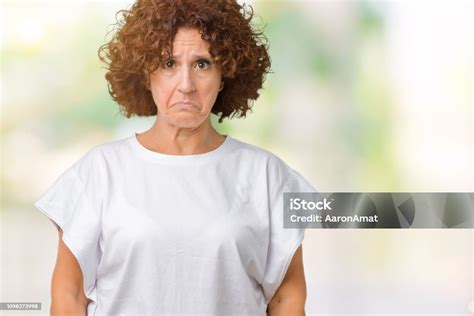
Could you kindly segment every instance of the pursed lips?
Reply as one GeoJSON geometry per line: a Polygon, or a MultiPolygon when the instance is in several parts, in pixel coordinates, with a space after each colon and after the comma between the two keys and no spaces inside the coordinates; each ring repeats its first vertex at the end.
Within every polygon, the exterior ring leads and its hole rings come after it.
{"type": "Polygon", "coordinates": [[[191,109],[196,108],[194,109],[199,109],[199,108],[196,104],[189,102],[179,102],[174,104],[173,103],[172,107],[183,109],[191,109]]]}

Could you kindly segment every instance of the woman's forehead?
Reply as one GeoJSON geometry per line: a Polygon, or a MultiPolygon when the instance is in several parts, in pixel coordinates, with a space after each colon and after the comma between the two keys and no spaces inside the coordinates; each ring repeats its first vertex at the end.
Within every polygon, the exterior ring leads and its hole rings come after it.
{"type": "Polygon", "coordinates": [[[173,44],[188,45],[195,45],[207,47],[209,46],[209,42],[202,39],[202,35],[199,31],[198,29],[192,28],[179,28],[176,33],[173,39],[173,44]]]}
{"type": "Polygon", "coordinates": [[[209,49],[210,47],[210,43],[202,39],[201,34],[198,29],[180,28],[177,32],[173,40],[173,49],[172,53],[173,57],[178,58],[182,57],[184,55],[191,55],[191,57],[210,57],[209,49]]]}

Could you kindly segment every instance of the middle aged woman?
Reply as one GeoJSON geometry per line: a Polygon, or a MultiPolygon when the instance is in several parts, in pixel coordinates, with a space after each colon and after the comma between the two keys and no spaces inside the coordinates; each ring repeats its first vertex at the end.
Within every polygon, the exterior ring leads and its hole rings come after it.
{"type": "Polygon", "coordinates": [[[302,254],[303,229],[283,229],[283,192],[313,192],[314,188],[297,172],[272,153],[215,131],[210,119],[212,114],[220,115],[219,122],[228,116],[244,117],[249,109],[249,102],[257,99],[270,63],[263,35],[251,27],[253,12],[231,0],[195,0],[191,1],[139,0],[128,10],[122,11],[123,18],[113,39],[100,49],[102,60],[108,64],[107,78],[111,95],[127,116],[157,116],[154,124],[145,132],[99,145],[89,151],[60,177],[35,205],[57,225],[60,235],[59,253],[53,277],[53,305],[70,293],[79,308],[91,315],[238,315],[304,315],[306,292],[302,254]]]}

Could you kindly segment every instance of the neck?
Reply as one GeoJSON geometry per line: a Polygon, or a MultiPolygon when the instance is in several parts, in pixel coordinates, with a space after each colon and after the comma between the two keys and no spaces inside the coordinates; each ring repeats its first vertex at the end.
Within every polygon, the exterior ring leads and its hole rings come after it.
{"type": "Polygon", "coordinates": [[[173,155],[181,155],[202,154],[213,150],[221,145],[225,138],[217,132],[211,124],[210,119],[197,127],[193,128],[186,128],[174,127],[162,122],[157,119],[152,127],[148,131],[137,135],[141,143],[150,149],[161,153],[173,155]]]}

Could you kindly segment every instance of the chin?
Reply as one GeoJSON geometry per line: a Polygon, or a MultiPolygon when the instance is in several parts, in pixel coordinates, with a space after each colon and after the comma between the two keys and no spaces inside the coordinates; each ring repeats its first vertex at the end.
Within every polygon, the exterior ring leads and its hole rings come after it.
{"type": "Polygon", "coordinates": [[[174,117],[167,120],[170,125],[181,128],[196,128],[203,124],[204,120],[199,116],[194,114],[184,113],[183,114],[175,115],[174,117]]]}

